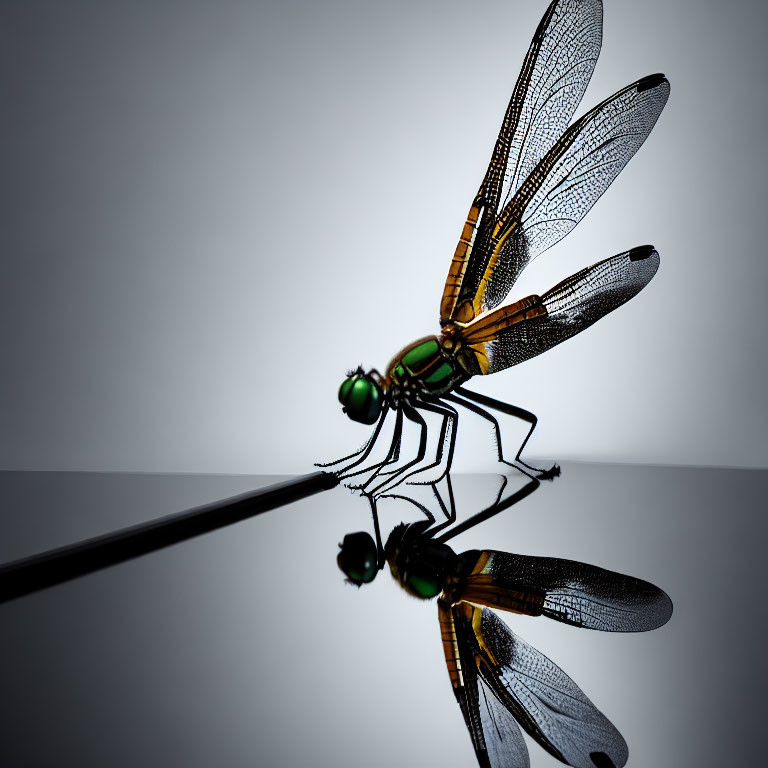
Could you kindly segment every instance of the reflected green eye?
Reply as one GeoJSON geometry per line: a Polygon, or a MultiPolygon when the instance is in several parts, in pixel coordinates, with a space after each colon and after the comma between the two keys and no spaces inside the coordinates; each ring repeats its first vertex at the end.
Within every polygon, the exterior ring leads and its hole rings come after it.
{"type": "Polygon", "coordinates": [[[436,596],[443,590],[439,580],[435,574],[427,573],[420,573],[418,574],[412,574],[407,577],[407,585],[414,595],[421,598],[428,599],[436,596]]]}
{"type": "Polygon", "coordinates": [[[346,535],[341,545],[337,560],[338,566],[347,577],[350,582],[358,586],[364,583],[369,583],[375,578],[377,571],[377,552],[375,543],[369,534],[364,532],[359,532],[346,535]]]}
{"type": "Polygon", "coordinates": [[[339,391],[339,400],[343,405],[348,416],[354,420],[366,424],[372,424],[376,422],[381,412],[383,396],[381,389],[371,376],[360,371],[348,377],[341,385],[339,391]]]}

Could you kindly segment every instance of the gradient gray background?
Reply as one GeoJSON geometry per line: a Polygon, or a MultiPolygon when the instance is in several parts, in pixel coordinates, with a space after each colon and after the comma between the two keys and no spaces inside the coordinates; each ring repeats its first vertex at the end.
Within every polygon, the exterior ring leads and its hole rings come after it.
{"type": "MultiPolygon", "coordinates": [[[[546,2],[218,2],[24,2],[0,2],[0,144],[2,148],[0,468],[257,474],[305,472],[314,460],[349,452],[369,431],[342,416],[335,393],[344,372],[359,363],[381,367],[406,342],[437,329],[438,301],[456,238],[482,174],[518,69],[546,2]],[[470,111],[457,110],[466,93],[474,94],[470,111]]],[[[426,764],[473,765],[474,757],[445,676],[434,606],[406,599],[387,576],[360,593],[343,586],[332,556],[343,533],[367,525],[362,500],[337,493],[2,608],[0,764],[7,765],[357,765],[426,764]]],[[[766,9],[762,3],[607,1],[603,51],[583,109],[644,74],[663,70],[673,83],[671,100],[646,145],[577,229],[528,269],[515,294],[544,289],[589,263],[643,242],[653,242],[662,254],[661,272],[642,295],[585,334],[520,367],[476,383],[478,389],[534,410],[541,419],[532,454],[593,461],[768,467],[764,287],[768,278],[761,226],[765,215],[766,9]]],[[[670,591],[677,609],[670,625],[647,636],[605,636],[520,619],[512,627],[567,670],[628,737],[632,766],[718,766],[758,761],[765,683],[763,610],[753,605],[762,588],[766,472],[566,465],[563,479],[456,544],[583,559],[650,579],[670,591]]],[[[250,488],[269,478],[3,474],[0,562],[250,488]]],[[[458,468],[488,471],[488,432],[464,419],[458,468]]],[[[533,766],[557,764],[536,748],[533,766]]],[[[392,508],[385,528],[403,514],[392,508]]]]}
{"type": "MultiPolygon", "coordinates": [[[[8,468],[271,473],[301,472],[319,457],[342,455],[368,433],[342,416],[335,393],[347,369],[360,363],[381,368],[405,343],[436,330],[439,298],[456,239],[482,174],[523,56],[545,4],[541,2],[243,2],[3,2],[0,48],[3,225],[0,229],[3,357],[0,465],[8,468]],[[458,108],[470,93],[471,110],[458,108]]],[[[663,70],[672,82],[671,100],[646,145],[577,229],[530,267],[513,296],[544,289],[589,263],[642,243],[655,243],[663,257],[660,274],[641,296],[578,338],[522,366],[476,383],[477,388],[534,410],[542,421],[531,447],[532,454],[587,460],[768,467],[765,342],[768,261],[764,254],[766,80],[765,3],[610,0],[606,5],[603,52],[584,102],[584,110],[637,77],[663,70]]],[[[486,469],[487,431],[466,418],[459,467],[473,472],[486,469]]]]}

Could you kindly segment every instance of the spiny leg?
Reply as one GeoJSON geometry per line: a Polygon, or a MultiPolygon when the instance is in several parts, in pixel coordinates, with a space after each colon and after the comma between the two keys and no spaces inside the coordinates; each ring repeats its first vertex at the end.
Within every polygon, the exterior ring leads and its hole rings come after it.
{"type": "Polygon", "coordinates": [[[382,488],[379,492],[380,497],[399,498],[409,501],[420,509],[431,522],[435,522],[434,517],[426,506],[404,492],[392,493],[391,490],[407,482],[409,478],[440,465],[448,445],[448,456],[444,470],[435,480],[421,482],[417,481],[408,482],[409,485],[430,487],[435,498],[446,520],[433,529],[432,534],[456,521],[456,509],[450,472],[456,441],[458,413],[453,407],[439,400],[427,403],[421,402],[419,407],[442,415],[443,419],[436,449],[435,460],[424,467],[418,467],[400,479],[390,488],[382,488]],[[437,485],[444,479],[446,485],[448,502],[447,506],[437,485]]]}
{"type": "Polygon", "coordinates": [[[384,459],[381,463],[372,466],[366,469],[353,473],[354,475],[363,474],[373,468],[376,468],[376,476],[382,476],[391,475],[397,471],[397,467],[392,470],[384,470],[384,467],[398,464],[400,457],[402,446],[402,430],[398,439],[394,444],[394,449],[389,457],[384,459]]]}
{"type": "Polygon", "coordinates": [[[520,501],[535,491],[540,485],[539,479],[532,478],[527,484],[512,494],[506,499],[500,502],[497,500],[495,503],[439,536],[434,539],[439,542],[444,542],[463,532],[468,530],[502,511],[507,509],[520,501]]]}
{"type": "MultiPolygon", "coordinates": [[[[400,443],[402,435],[402,422],[403,416],[402,409],[398,408],[396,414],[396,419],[390,446],[385,457],[382,461],[350,473],[345,469],[339,476],[346,481],[349,477],[374,472],[370,480],[376,477],[384,466],[398,460],[400,448],[400,443]]],[[[365,487],[365,483],[358,486],[348,486],[354,490],[359,490],[365,487]]]]}
{"type": "Polygon", "coordinates": [[[387,479],[374,488],[369,489],[370,484],[379,475],[379,471],[375,472],[361,487],[361,490],[374,495],[379,495],[384,488],[392,488],[401,483],[400,477],[405,473],[413,466],[423,460],[426,450],[427,426],[425,421],[421,415],[409,403],[405,402],[402,405],[402,411],[408,419],[416,423],[420,426],[420,431],[419,446],[416,457],[409,461],[396,471],[392,473],[392,477],[387,479]]]}
{"type": "MultiPolygon", "coordinates": [[[[396,485],[406,482],[410,478],[434,468],[442,463],[446,442],[449,441],[448,458],[445,469],[436,480],[423,482],[413,481],[413,484],[432,485],[436,484],[449,472],[455,448],[456,434],[456,426],[458,418],[458,412],[452,407],[440,402],[420,402],[417,408],[423,410],[436,413],[442,416],[441,428],[435,452],[435,459],[425,466],[415,468],[403,476],[398,476],[396,485]]],[[[387,493],[395,484],[389,487],[381,487],[380,494],[387,493]]]]}
{"type": "MultiPolygon", "coordinates": [[[[394,467],[396,468],[380,472],[380,476],[383,477],[390,475],[398,475],[405,467],[394,467]]],[[[444,421],[441,426],[440,441],[444,441],[447,432],[444,421]]],[[[422,468],[418,468],[406,474],[406,477],[410,477],[418,472],[422,472],[422,468]]],[[[391,486],[394,487],[405,481],[405,478],[400,478],[391,486]]],[[[436,451],[436,455],[441,449],[437,448],[436,451]]],[[[429,431],[427,426],[427,433],[429,431]]],[[[429,467],[433,466],[431,463],[429,467]]],[[[431,408],[426,410],[432,410],[431,408]]]]}
{"type": "MultiPolygon", "coordinates": [[[[515,466],[527,475],[531,476],[519,467],[518,464],[533,472],[536,472],[539,479],[550,480],[560,475],[560,467],[556,464],[546,470],[532,466],[521,459],[521,454],[536,426],[538,419],[533,413],[513,405],[458,387],[454,392],[466,399],[461,403],[493,423],[497,441],[497,450],[500,461],[510,464],[503,456],[503,448],[501,440],[501,431],[497,421],[490,413],[476,405],[472,408],[466,400],[479,404],[525,421],[531,425],[515,456],[515,466]]],[[[448,399],[456,399],[454,395],[447,395],[448,399]]]]}
{"type": "Polygon", "coordinates": [[[546,470],[535,467],[522,460],[521,454],[537,425],[538,418],[534,413],[519,407],[458,386],[456,392],[464,397],[484,406],[519,419],[528,423],[530,427],[515,456],[515,461],[521,464],[530,470],[538,473],[537,477],[541,479],[550,480],[560,475],[560,468],[556,463],[546,470]]]}
{"type": "MultiPolygon", "coordinates": [[[[458,421],[458,413],[456,409],[440,401],[419,404],[422,409],[437,413],[443,416],[440,435],[435,454],[435,458],[433,462],[410,473],[408,477],[423,473],[441,464],[447,447],[447,458],[445,464],[445,468],[436,480],[426,484],[434,485],[449,474],[455,450],[458,421]]],[[[413,483],[418,485],[418,480],[413,483]]]]}
{"type": "MultiPolygon", "coordinates": [[[[450,474],[445,474],[444,476],[433,482],[422,484],[430,487],[437,502],[446,520],[430,530],[428,535],[432,535],[438,531],[452,524],[456,519],[456,512],[455,503],[451,481],[450,474]],[[437,486],[442,479],[445,479],[448,493],[448,507],[444,502],[441,494],[437,486]]],[[[427,506],[412,496],[408,495],[402,492],[389,492],[379,495],[378,498],[387,498],[400,499],[409,502],[418,508],[425,516],[432,526],[435,522],[435,517],[427,506]]]]}
{"type": "MultiPolygon", "coordinates": [[[[433,493],[446,517],[446,521],[437,526],[430,535],[455,522],[456,518],[456,508],[450,472],[455,450],[458,421],[458,411],[446,403],[439,400],[439,406],[445,409],[448,413],[451,430],[445,469],[441,475],[434,481],[430,483],[433,493]],[[448,504],[447,508],[438,487],[438,483],[445,479],[448,496],[448,504]]],[[[442,432],[435,463],[440,464],[445,447],[445,438],[442,432]]],[[[432,404],[437,408],[437,403],[432,404]]]]}
{"type": "Polygon", "coordinates": [[[408,496],[402,493],[386,493],[378,496],[375,498],[384,498],[399,499],[410,503],[418,508],[425,516],[429,521],[431,525],[435,520],[434,516],[428,508],[416,499],[410,496],[408,496]]]}
{"type": "Polygon", "coordinates": [[[372,496],[367,495],[371,510],[373,522],[377,552],[377,569],[380,570],[383,568],[385,562],[384,553],[384,548],[382,544],[378,514],[377,510],[376,501],[372,496]]]}
{"type": "Polygon", "coordinates": [[[456,512],[455,501],[452,486],[450,471],[445,474],[446,485],[448,492],[448,507],[447,509],[437,488],[437,481],[431,485],[434,493],[446,517],[446,520],[428,531],[426,535],[432,536],[441,530],[453,524],[456,519],[456,512]]]}
{"type": "Polygon", "coordinates": [[[527,477],[532,479],[535,477],[524,468],[513,462],[506,459],[503,454],[503,450],[500,427],[497,420],[489,413],[474,403],[463,399],[451,394],[443,396],[454,402],[475,413],[493,424],[496,443],[496,449],[498,461],[511,467],[520,472],[527,477]]]}
{"type": "Polygon", "coordinates": [[[338,470],[339,475],[343,473],[365,461],[372,451],[379,436],[389,410],[389,404],[385,403],[375,429],[373,433],[360,449],[351,454],[330,462],[324,463],[316,463],[314,465],[322,468],[333,467],[355,457],[360,457],[343,469],[338,470]]]}

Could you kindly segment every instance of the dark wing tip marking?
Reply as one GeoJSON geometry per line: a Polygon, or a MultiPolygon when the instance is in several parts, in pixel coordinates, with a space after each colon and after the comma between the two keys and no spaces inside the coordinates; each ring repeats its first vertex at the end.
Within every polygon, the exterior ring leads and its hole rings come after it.
{"type": "Polygon", "coordinates": [[[669,84],[664,74],[660,73],[654,73],[656,74],[649,75],[639,80],[636,85],[638,94],[656,87],[665,81],[669,84]]]}
{"type": "Polygon", "coordinates": [[[631,249],[628,253],[630,261],[641,261],[647,259],[656,251],[652,245],[643,245],[631,249]]]}
{"type": "Polygon", "coordinates": [[[603,752],[591,752],[589,756],[595,768],[616,768],[615,764],[608,755],[603,752]]]}
{"type": "Polygon", "coordinates": [[[660,627],[667,623],[672,617],[674,609],[673,602],[667,593],[662,590],[657,588],[660,594],[656,608],[656,615],[654,624],[650,629],[655,629],[660,627]]]}

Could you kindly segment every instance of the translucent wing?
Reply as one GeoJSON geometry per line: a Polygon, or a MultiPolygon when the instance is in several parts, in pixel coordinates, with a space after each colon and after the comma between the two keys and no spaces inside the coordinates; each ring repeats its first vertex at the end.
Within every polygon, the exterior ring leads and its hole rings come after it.
{"type": "Polygon", "coordinates": [[[461,618],[458,630],[454,621],[454,610],[445,602],[439,601],[439,614],[444,650],[454,692],[463,714],[480,766],[487,768],[529,768],[528,752],[521,731],[511,712],[496,692],[494,686],[490,685],[479,672],[475,662],[477,651],[477,641],[469,625],[461,618]]]}
{"type": "Polygon", "coordinates": [[[652,75],[632,84],[600,104],[571,126],[537,165],[499,215],[486,253],[481,276],[473,295],[462,290],[452,319],[466,323],[503,302],[521,272],[533,258],[560,240],[580,221],[644,142],[655,124],[668,98],[670,85],[663,75],[652,75]]]}
{"type": "Polygon", "coordinates": [[[582,331],[636,295],[654,277],[659,265],[659,256],[652,246],[641,246],[602,261],[582,270],[563,281],[542,296],[530,296],[514,304],[488,312],[461,329],[461,337],[476,358],[478,372],[486,374],[496,372],[534,357],[582,331]]]}
{"type": "Polygon", "coordinates": [[[575,626],[606,631],[633,632],[652,630],[666,623],[672,615],[672,601],[661,589],[645,581],[584,563],[563,559],[526,556],[495,551],[484,551],[479,553],[459,598],[472,603],[532,615],[542,615],[575,626]]]}
{"type": "Polygon", "coordinates": [[[563,0],[550,5],[551,13],[543,29],[544,19],[537,30],[542,41],[531,67],[529,85],[516,127],[511,139],[507,165],[499,203],[503,206],[507,204],[518,188],[567,127],[591,78],[600,51],[602,39],[602,0],[563,0]]]}
{"type": "Polygon", "coordinates": [[[551,147],[568,125],[590,79],[601,47],[602,21],[602,0],[554,0],[545,13],[535,33],[506,111],[487,172],[471,207],[450,268],[441,304],[442,322],[456,316],[459,304],[468,296],[473,297],[477,290],[488,259],[489,247],[498,214],[509,201],[520,184],[551,147]]]}
{"type": "MultiPolygon", "coordinates": [[[[540,745],[560,760],[576,768],[623,767],[628,757],[628,749],[620,733],[563,671],[545,656],[516,636],[492,611],[462,602],[450,608],[462,669],[473,671],[495,698],[540,745]]],[[[514,768],[517,763],[489,762],[485,765],[514,768]]]]}

